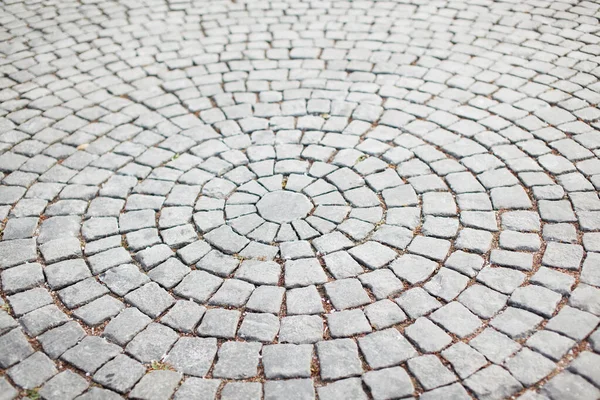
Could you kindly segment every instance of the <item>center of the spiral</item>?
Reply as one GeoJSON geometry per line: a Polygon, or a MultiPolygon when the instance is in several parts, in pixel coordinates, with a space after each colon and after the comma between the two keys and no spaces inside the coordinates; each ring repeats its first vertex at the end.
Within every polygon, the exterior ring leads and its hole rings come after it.
{"type": "Polygon", "coordinates": [[[267,193],[260,199],[256,205],[259,213],[266,220],[278,223],[286,223],[305,218],[313,207],[311,202],[304,194],[286,191],[276,191],[267,193]]]}

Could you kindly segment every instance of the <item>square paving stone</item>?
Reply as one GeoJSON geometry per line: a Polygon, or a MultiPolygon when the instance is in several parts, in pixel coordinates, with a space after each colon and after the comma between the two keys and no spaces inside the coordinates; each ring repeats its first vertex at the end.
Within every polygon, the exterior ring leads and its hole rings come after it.
{"type": "Polygon", "coordinates": [[[446,301],[451,301],[463,291],[469,282],[469,278],[459,273],[447,268],[440,268],[440,270],[423,286],[429,293],[446,301]]]}
{"type": "Polygon", "coordinates": [[[431,320],[442,326],[445,329],[461,338],[467,337],[477,331],[482,324],[481,320],[460,303],[458,302],[451,302],[437,310],[430,315],[431,320]]]}
{"type": "Polygon", "coordinates": [[[224,342],[218,352],[218,358],[213,371],[213,376],[217,378],[238,379],[244,379],[251,378],[257,375],[258,371],[259,355],[263,344],[253,342],[224,342]]]}
{"type": "Polygon", "coordinates": [[[106,340],[96,336],[87,336],[74,347],[66,351],[60,358],[65,361],[87,373],[93,373],[109,360],[113,358],[123,350],[120,347],[114,344],[107,342],[106,340]]]}
{"type": "Polygon", "coordinates": [[[471,346],[491,361],[497,364],[501,364],[507,358],[521,349],[521,345],[502,333],[499,332],[492,328],[486,328],[484,331],[474,338],[470,340],[469,345],[471,346]]]}
{"type": "Polygon", "coordinates": [[[81,320],[89,327],[96,326],[118,314],[125,306],[122,302],[108,295],[105,295],[77,309],[73,312],[73,316],[81,320]]]}
{"type": "Polygon", "coordinates": [[[20,319],[21,324],[29,336],[35,337],[50,329],[61,325],[69,320],[68,316],[63,312],[54,304],[51,304],[37,309],[27,314],[20,319]]]}
{"type": "Polygon", "coordinates": [[[432,390],[421,394],[420,399],[423,400],[441,400],[450,398],[454,400],[465,400],[472,399],[468,393],[461,384],[457,383],[432,390]]]}
{"type": "Polygon", "coordinates": [[[547,266],[572,270],[579,270],[582,258],[583,258],[583,247],[579,245],[558,243],[556,242],[549,242],[544,253],[542,260],[542,264],[547,266]]]}
{"type": "Polygon", "coordinates": [[[523,348],[516,354],[512,357],[506,360],[505,364],[510,373],[525,386],[530,386],[549,375],[556,367],[555,363],[547,358],[538,353],[527,348],[523,348]]]}
{"type": "Polygon", "coordinates": [[[476,372],[488,363],[485,357],[470,346],[462,342],[458,342],[442,351],[441,354],[452,366],[454,370],[461,379],[464,379],[476,372]]]}
{"type": "Polygon", "coordinates": [[[322,284],[327,282],[327,277],[322,267],[316,258],[306,258],[302,259],[285,261],[284,271],[285,270],[284,276],[285,286],[288,288],[303,287],[316,284],[322,284]]]}
{"type": "Polygon", "coordinates": [[[407,361],[407,365],[410,372],[414,375],[425,390],[428,390],[443,386],[456,381],[457,377],[446,367],[442,363],[436,355],[426,355],[413,358],[407,361]]]}
{"type": "Polygon", "coordinates": [[[13,329],[0,337],[0,367],[5,369],[21,361],[33,353],[34,351],[27,338],[20,329],[13,329]]]}
{"type": "Polygon", "coordinates": [[[260,312],[270,313],[278,315],[281,310],[281,306],[283,302],[283,297],[285,293],[285,289],[283,287],[273,286],[259,286],[254,291],[246,304],[246,308],[253,311],[260,312]]]}
{"type": "Polygon", "coordinates": [[[175,295],[188,299],[192,299],[198,302],[203,303],[207,301],[217,290],[223,282],[224,280],[204,271],[195,270],[186,275],[185,277],[173,290],[175,295]]]}
{"type": "Polygon", "coordinates": [[[167,246],[163,244],[158,244],[156,245],[145,249],[138,252],[135,257],[137,261],[141,264],[144,270],[148,271],[168,259],[173,255],[173,251],[167,246]]]}
{"type": "Polygon", "coordinates": [[[289,379],[291,380],[275,381],[266,381],[264,387],[265,395],[264,399],[275,400],[285,400],[290,398],[290,393],[294,393],[295,397],[300,400],[315,400],[315,394],[314,383],[312,379],[289,379]]]}
{"type": "Polygon", "coordinates": [[[55,376],[47,382],[44,385],[38,392],[44,399],[55,400],[72,399],[82,393],[88,388],[89,384],[84,378],[69,370],[65,370],[55,376]]]}
{"type": "Polygon", "coordinates": [[[124,300],[136,307],[141,311],[153,318],[158,316],[175,303],[175,299],[155,282],[151,282],[125,295],[124,300]]]}
{"type": "Polygon", "coordinates": [[[371,290],[376,299],[383,299],[395,294],[399,293],[404,289],[404,285],[389,269],[385,268],[359,275],[358,278],[363,285],[371,290]]]}
{"type": "Polygon", "coordinates": [[[335,380],[352,376],[361,375],[363,371],[356,343],[350,339],[338,339],[334,340],[324,341],[317,343],[317,355],[320,363],[321,377],[324,380],[335,380]]]}
{"type": "Polygon", "coordinates": [[[44,270],[48,284],[53,289],[59,289],[82,280],[93,275],[83,259],[75,259],[73,260],[68,260],[48,265],[44,270]]]}
{"type": "Polygon", "coordinates": [[[493,399],[503,399],[508,398],[523,388],[521,384],[504,369],[496,365],[492,365],[479,371],[472,375],[464,381],[464,385],[472,391],[478,398],[493,399]]]}
{"type": "Polygon", "coordinates": [[[0,269],[4,269],[25,263],[33,261],[37,259],[36,244],[36,239],[16,239],[14,240],[4,241],[0,242],[0,269]]]}
{"type": "Polygon", "coordinates": [[[217,250],[212,250],[196,263],[196,268],[199,269],[204,270],[222,277],[227,277],[239,266],[239,260],[232,256],[224,254],[217,250]]]}
{"type": "Polygon", "coordinates": [[[287,314],[292,315],[320,314],[324,312],[324,310],[321,297],[315,286],[308,286],[308,287],[292,289],[287,291],[286,296],[286,300],[287,314]]]}
{"type": "Polygon", "coordinates": [[[148,373],[141,379],[130,393],[129,397],[133,399],[146,400],[150,400],[169,399],[179,384],[179,383],[183,377],[181,373],[173,371],[163,370],[156,370],[148,373]]]}
{"type": "Polygon", "coordinates": [[[275,339],[280,327],[280,321],[276,316],[266,313],[246,313],[246,314],[238,332],[239,337],[248,341],[257,341],[270,343],[275,339]]]}
{"type": "Polygon", "coordinates": [[[492,289],[505,294],[510,294],[524,282],[526,275],[523,273],[509,268],[499,267],[484,267],[477,276],[477,281],[481,282],[492,289]]]}
{"type": "Polygon", "coordinates": [[[598,370],[597,366],[600,361],[600,356],[592,352],[588,351],[584,351],[578,355],[576,359],[572,362],[569,368],[572,371],[584,377],[598,387],[600,380],[600,373],[598,370]]]}
{"type": "Polygon", "coordinates": [[[342,279],[324,285],[326,293],[329,298],[336,309],[341,310],[356,307],[370,303],[370,298],[364,290],[359,280],[355,279],[342,279]]]}
{"type": "Polygon", "coordinates": [[[67,350],[74,346],[87,335],[78,323],[74,321],[70,321],[60,326],[50,330],[41,335],[37,338],[41,345],[44,351],[50,358],[55,359],[62,355],[67,350]]]}
{"type": "Polygon", "coordinates": [[[24,389],[32,389],[39,386],[58,373],[53,361],[49,359],[46,355],[41,352],[36,352],[16,365],[7,370],[7,374],[15,384],[24,389]]]}
{"type": "Polygon", "coordinates": [[[540,286],[534,285],[526,285],[518,288],[514,291],[509,299],[509,304],[521,308],[531,311],[546,317],[551,317],[562,298],[560,294],[540,286]]]}
{"type": "Polygon", "coordinates": [[[0,276],[2,277],[2,288],[6,294],[10,294],[33,288],[34,287],[44,283],[44,274],[42,271],[42,266],[37,263],[32,263],[30,264],[25,264],[5,270],[0,276]]]}
{"type": "Polygon", "coordinates": [[[483,285],[475,284],[470,286],[463,292],[459,296],[457,300],[475,314],[481,318],[488,319],[492,317],[505,306],[508,300],[508,296],[502,294],[483,285]],[[485,298],[485,302],[481,300],[485,298]]]}
{"type": "Polygon", "coordinates": [[[190,268],[185,265],[175,257],[171,257],[148,272],[147,276],[155,282],[167,289],[170,289],[176,285],[191,271],[190,268]]]}
{"type": "Polygon", "coordinates": [[[115,343],[123,346],[131,340],[149,324],[151,323],[151,319],[136,308],[133,307],[127,308],[109,322],[104,329],[103,336],[115,343]]]}
{"type": "Polygon", "coordinates": [[[91,387],[88,391],[81,395],[75,398],[78,400],[118,400],[123,398],[116,393],[107,389],[102,389],[98,387],[91,387]]]}
{"type": "Polygon", "coordinates": [[[147,370],[142,364],[123,354],[119,354],[112,360],[107,363],[96,372],[93,377],[93,380],[103,386],[121,393],[126,393],[140,380],[147,370]]]}
{"type": "Polygon", "coordinates": [[[67,259],[74,258],[78,258],[82,256],[81,242],[77,238],[71,237],[67,237],[65,238],[61,238],[49,241],[40,246],[40,250],[47,264],[48,263],[53,263],[67,259]]]}
{"type": "Polygon", "coordinates": [[[376,369],[398,365],[409,359],[418,355],[418,354],[411,344],[394,328],[390,328],[382,331],[372,333],[358,339],[360,349],[370,367],[376,369]]]}
{"type": "Polygon", "coordinates": [[[427,314],[434,310],[435,310],[442,306],[440,302],[420,287],[416,287],[405,292],[399,297],[395,299],[396,303],[406,312],[411,319],[415,319],[427,314]]]}
{"type": "Polygon", "coordinates": [[[184,400],[193,398],[199,400],[214,400],[221,382],[220,380],[212,379],[203,379],[195,377],[187,377],[185,380],[177,390],[174,397],[174,400],[184,400]]]}
{"type": "Polygon", "coordinates": [[[159,323],[150,323],[147,327],[134,337],[126,346],[125,351],[142,363],[149,363],[152,361],[162,360],[174,343],[179,339],[179,335],[171,329],[159,323]]]}
{"type": "Polygon", "coordinates": [[[202,240],[198,240],[178,250],[177,254],[186,265],[190,265],[195,263],[207,254],[211,249],[209,244],[202,240]]]}
{"type": "Polygon", "coordinates": [[[450,248],[450,242],[446,240],[422,236],[416,236],[409,246],[408,251],[415,254],[430,258],[437,261],[441,261],[445,259],[450,248]]]}
{"type": "Polygon", "coordinates": [[[423,352],[428,353],[437,352],[448,346],[452,342],[452,338],[428,319],[424,317],[420,317],[411,325],[405,329],[405,335],[423,352]]]}
{"type": "Polygon", "coordinates": [[[254,285],[244,281],[236,279],[226,279],[214,295],[209,299],[209,304],[221,306],[242,307],[247,301],[255,288],[254,285]]]}
{"type": "Polygon", "coordinates": [[[326,400],[343,400],[347,399],[362,400],[367,400],[368,398],[362,387],[362,382],[360,378],[347,378],[349,379],[340,380],[321,387],[317,388],[319,399],[326,400]]]}
{"type": "Polygon", "coordinates": [[[364,308],[364,312],[372,326],[378,330],[383,329],[402,322],[407,319],[406,314],[395,303],[388,299],[384,299],[369,305],[364,308]]]}
{"type": "Polygon", "coordinates": [[[362,310],[358,309],[331,313],[326,315],[328,325],[331,336],[335,338],[342,337],[350,337],[359,334],[371,332],[372,329],[362,310]]]}
{"type": "Polygon", "coordinates": [[[569,306],[564,306],[545,326],[546,329],[560,333],[575,340],[580,341],[582,340],[590,334],[600,322],[600,319],[594,315],[569,306]]]}
{"type": "Polygon", "coordinates": [[[71,309],[90,302],[110,292],[108,289],[93,278],[88,278],[84,280],[58,291],[59,296],[64,305],[71,309]]]}
{"type": "Polygon", "coordinates": [[[12,295],[7,297],[8,302],[14,315],[18,317],[47,305],[53,304],[53,299],[47,289],[43,288],[35,288],[30,290],[12,295]]]}
{"type": "Polygon", "coordinates": [[[499,314],[490,321],[490,325],[502,332],[513,338],[520,338],[526,336],[532,332],[544,319],[530,312],[516,308],[509,307],[499,314]]]}
{"type": "Polygon", "coordinates": [[[363,375],[363,380],[369,389],[372,395],[375,400],[384,400],[408,397],[412,395],[415,390],[412,381],[410,377],[404,369],[400,367],[394,367],[375,371],[369,371],[363,375]]]}
{"type": "Polygon", "coordinates": [[[206,311],[205,307],[199,305],[191,300],[178,300],[175,304],[161,319],[161,323],[162,323],[180,332],[187,333],[192,333],[194,329],[206,311]]]}
{"type": "Polygon", "coordinates": [[[573,400],[594,399],[600,397],[600,391],[590,383],[580,376],[567,371],[563,371],[549,380],[541,389],[541,394],[542,394],[552,399],[573,400]]]}
{"type": "Polygon", "coordinates": [[[331,275],[332,275],[337,279],[341,279],[350,277],[354,277],[364,272],[362,267],[352,258],[348,252],[342,251],[331,253],[323,257],[327,269],[331,275]]]}
{"type": "Polygon", "coordinates": [[[573,340],[554,332],[543,330],[535,333],[527,340],[526,344],[539,353],[555,361],[559,360],[577,343],[573,340]]]}
{"type": "Polygon", "coordinates": [[[313,346],[308,344],[297,345],[293,344],[277,344],[263,347],[262,356],[262,361],[264,368],[264,372],[267,379],[307,378],[311,376],[311,368],[313,353],[313,346]]]}
{"type": "Polygon", "coordinates": [[[205,314],[200,325],[197,330],[197,333],[201,336],[215,337],[227,339],[231,339],[235,338],[239,320],[241,316],[240,312],[236,310],[216,309],[208,309],[205,314]]]}
{"type": "Polygon", "coordinates": [[[452,253],[445,262],[444,266],[468,276],[472,278],[476,276],[483,266],[484,262],[482,257],[478,255],[464,252],[460,250],[452,253]]]}
{"type": "Polygon", "coordinates": [[[281,273],[281,266],[277,263],[273,261],[246,260],[242,262],[241,266],[239,268],[235,273],[235,277],[257,285],[277,285],[279,281],[281,273]]]}
{"type": "Polygon", "coordinates": [[[400,257],[392,263],[389,267],[398,277],[409,282],[411,284],[415,284],[426,280],[437,269],[438,265],[436,262],[417,255],[405,254],[400,257]]]}
{"type": "Polygon", "coordinates": [[[294,343],[298,344],[309,343],[315,343],[323,339],[323,319],[319,316],[315,316],[301,315],[299,316],[286,316],[281,319],[281,325],[279,335],[279,342],[284,343],[294,343]]]}
{"type": "Polygon", "coordinates": [[[91,269],[94,274],[99,274],[119,265],[131,263],[132,259],[128,251],[121,247],[116,247],[87,257],[91,269]]]}
{"type": "Polygon", "coordinates": [[[234,400],[238,399],[251,400],[260,400],[262,397],[262,384],[259,382],[229,382],[225,384],[225,385],[221,393],[221,400],[234,400]]]}
{"type": "Polygon", "coordinates": [[[217,340],[214,338],[205,338],[181,337],[171,349],[165,359],[165,362],[171,365],[177,370],[187,375],[191,375],[200,377],[204,377],[208,372],[211,367],[217,351],[217,340]]]}
{"type": "Polygon", "coordinates": [[[140,271],[138,267],[132,264],[125,264],[109,270],[100,275],[99,278],[111,291],[119,296],[122,296],[135,289],[149,282],[151,280],[147,276],[140,271]]]}
{"type": "Polygon", "coordinates": [[[374,269],[380,268],[392,261],[397,257],[397,253],[388,247],[376,242],[370,241],[350,249],[348,252],[358,261],[369,268],[374,269]]]}

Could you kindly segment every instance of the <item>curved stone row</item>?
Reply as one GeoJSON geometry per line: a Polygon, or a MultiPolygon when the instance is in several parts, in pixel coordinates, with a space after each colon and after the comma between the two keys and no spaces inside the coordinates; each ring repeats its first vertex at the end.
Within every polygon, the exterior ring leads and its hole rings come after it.
{"type": "Polygon", "coordinates": [[[478,398],[579,399],[600,397],[598,370],[600,346],[600,175],[598,7],[595,3],[413,2],[256,2],[146,1],[135,3],[102,0],[97,2],[4,3],[0,28],[0,213],[3,220],[0,247],[0,398],[87,399],[135,398],[304,399],[478,398]]]}

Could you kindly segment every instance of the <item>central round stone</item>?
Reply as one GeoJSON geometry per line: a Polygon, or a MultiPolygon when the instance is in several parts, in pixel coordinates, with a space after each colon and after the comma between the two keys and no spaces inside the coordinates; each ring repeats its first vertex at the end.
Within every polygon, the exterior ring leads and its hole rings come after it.
{"type": "Polygon", "coordinates": [[[304,194],[286,191],[275,191],[265,194],[256,204],[259,214],[266,220],[278,223],[288,223],[306,217],[313,207],[311,202],[304,194]]]}

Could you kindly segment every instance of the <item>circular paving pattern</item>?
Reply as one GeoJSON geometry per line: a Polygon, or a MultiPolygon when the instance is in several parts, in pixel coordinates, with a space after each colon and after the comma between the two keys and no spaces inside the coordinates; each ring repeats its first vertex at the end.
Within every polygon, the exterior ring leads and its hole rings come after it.
{"type": "Polygon", "coordinates": [[[600,115],[600,5],[590,1],[503,1],[405,2],[361,1],[309,2],[159,0],[129,1],[3,1],[0,28],[0,399],[94,400],[115,399],[429,399],[600,399],[600,115]]]}

